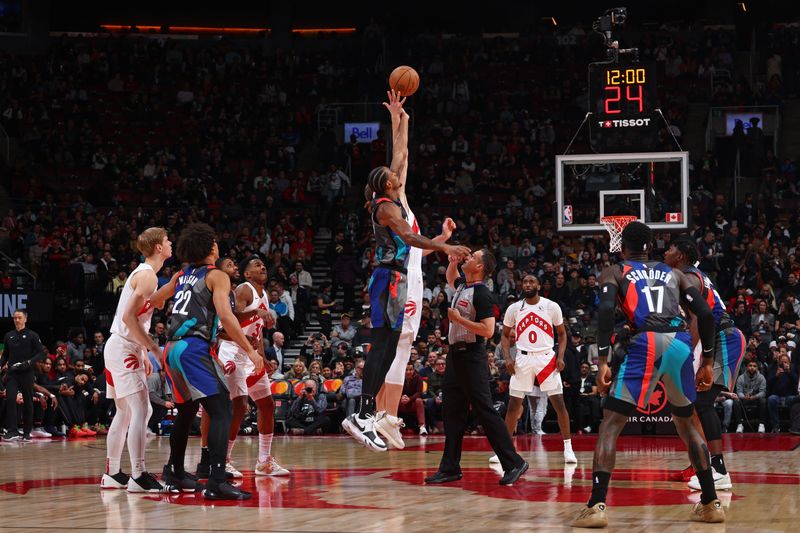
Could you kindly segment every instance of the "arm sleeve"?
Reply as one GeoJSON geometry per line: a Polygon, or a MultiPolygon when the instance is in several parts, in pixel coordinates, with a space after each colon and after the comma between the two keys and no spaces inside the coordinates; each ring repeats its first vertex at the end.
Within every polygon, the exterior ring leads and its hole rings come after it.
{"type": "Polygon", "coordinates": [[[691,312],[696,316],[698,332],[700,338],[703,351],[703,357],[708,358],[712,357],[715,344],[716,329],[712,312],[700,294],[696,287],[691,286],[682,293],[682,299],[691,312]]]}
{"type": "Polygon", "coordinates": [[[606,283],[601,287],[599,296],[600,302],[598,309],[598,333],[597,337],[598,353],[599,357],[606,358],[610,355],[611,339],[614,327],[614,317],[616,302],[616,298],[619,288],[616,284],[610,283],[606,283]]]}
{"type": "Polygon", "coordinates": [[[475,322],[479,322],[486,318],[494,317],[494,304],[492,296],[489,290],[484,285],[475,289],[473,305],[475,306],[476,312],[475,322]]]}

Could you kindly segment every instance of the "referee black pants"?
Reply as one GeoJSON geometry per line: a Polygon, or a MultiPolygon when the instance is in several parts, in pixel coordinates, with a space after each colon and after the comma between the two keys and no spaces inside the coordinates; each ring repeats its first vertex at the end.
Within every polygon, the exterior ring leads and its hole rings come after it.
{"type": "Polygon", "coordinates": [[[30,434],[32,429],[33,413],[33,396],[34,373],[32,369],[24,372],[19,372],[9,371],[6,387],[6,409],[4,426],[7,431],[13,433],[18,431],[18,419],[16,398],[18,393],[21,393],[23,398],[23,430],[24,434],[30,434]]]}
{"type": "Polygon", "coordinates": [[[476,343],[468,346],[466,350],[459,353],[450,352],[447,356],[445,375],[443,381],[443,396],[442,413],[446,438],[444,450],[439,469],[443,473],[456,474],[461,472],[460,463],[464,433],[467,427],[470,405],[484,431],[505,472],[522,464],[524,460],[516,453],[513,443],[503,420],[498,412],[494,409],[491,396],[487,356],[484,345],[476,343]]]}

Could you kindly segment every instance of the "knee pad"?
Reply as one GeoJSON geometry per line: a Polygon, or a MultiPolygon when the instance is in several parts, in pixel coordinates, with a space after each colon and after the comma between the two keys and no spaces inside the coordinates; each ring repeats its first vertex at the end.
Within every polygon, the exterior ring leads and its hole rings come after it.
{"type": "MultiPolygon", "coordinates": [[[[691,417],[694,411],[694,405],[690,404],[683,406],[676,406],[669,403],[672,414],[675,416],[686,418],[691,417]]],[[[608,409],[608,400],[605,405],[608,409]]]]}

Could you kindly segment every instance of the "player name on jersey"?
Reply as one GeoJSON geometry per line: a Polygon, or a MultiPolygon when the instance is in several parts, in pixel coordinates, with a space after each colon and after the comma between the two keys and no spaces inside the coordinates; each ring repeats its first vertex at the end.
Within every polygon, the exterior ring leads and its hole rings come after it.
{"type": "Polygon", "coordinates": [[[183,275],[178,278],[178,285],[185,285],[194,286],[199,278],[193,274],[188,275],[183,275]]]}
{"type": "Polygon", "coordinates": [[[646,269],[637,269],[631,270],[624,276],[632,283],[643,280],[648,280],[652,279],[661,281],[665,284],[668,284],[672,278],[672,273],[650,268],[646,269]]]}

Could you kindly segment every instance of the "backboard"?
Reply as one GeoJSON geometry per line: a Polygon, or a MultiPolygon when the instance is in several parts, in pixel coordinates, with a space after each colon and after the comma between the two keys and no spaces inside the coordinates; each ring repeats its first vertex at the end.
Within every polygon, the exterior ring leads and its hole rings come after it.
{"type": "Polygon", "coordinates": [[[600,217],[614,215],[635,215],[654,230],[684,230],[688,228],[689,170],[688,152],[648,152],[644,153],[584,154],[556,156],[556,214],[558,231],[593,233],[606,231],[600,221],[600,217]]]}

